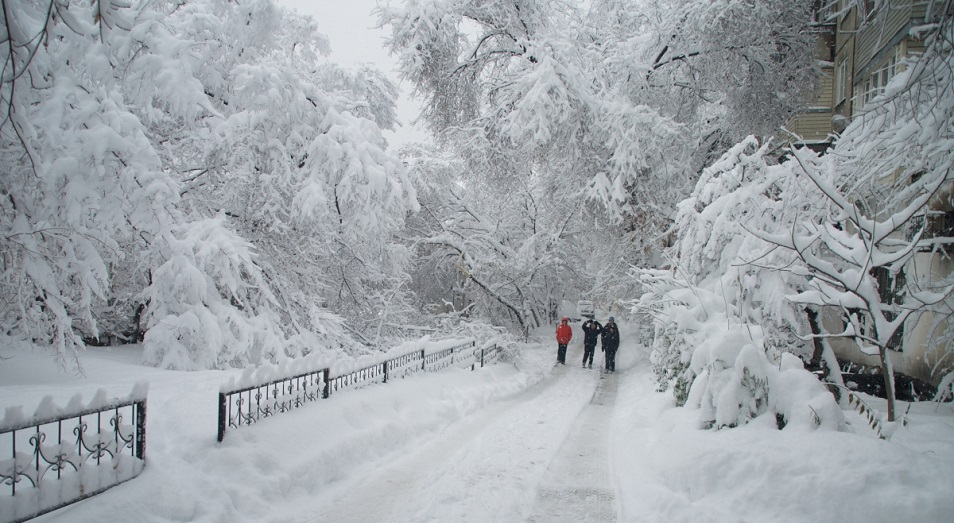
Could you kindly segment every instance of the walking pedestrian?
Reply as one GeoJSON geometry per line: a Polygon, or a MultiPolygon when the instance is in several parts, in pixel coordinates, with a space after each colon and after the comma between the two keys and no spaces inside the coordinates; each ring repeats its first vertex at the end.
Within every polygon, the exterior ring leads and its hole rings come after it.
{"type": "Polygon", "coordinates": [[[557,360],[559,364],[565,364],[565,358],[568,344],[572,338],[572,329],[568,324],[569,319],[567,317],[563,317],[559,325],[556,330],[556,338],[558,345],[558,349],[557,360]]]}
{"type": "Polygon", "coordinates": [[[605,364],[607,372],[615,372],[615,357],[620,341],[618,328],[613,317],[609,317],[608,321],[602,330],[601,337],[601,351],[605,351],[605,364]]]}
{"type": "Polygon", "coordinates": [[[583,367],[587,367],[592,368],[592,364],[596,345],[603,328],[601,324],[592,318],[583,323],[582,328],[584,335],[584,344],[583,367]]]}

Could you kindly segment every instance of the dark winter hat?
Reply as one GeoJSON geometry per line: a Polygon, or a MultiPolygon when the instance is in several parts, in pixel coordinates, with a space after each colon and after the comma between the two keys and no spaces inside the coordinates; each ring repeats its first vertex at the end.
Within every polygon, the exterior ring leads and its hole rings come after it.
{"type": "Polygon", "coordinates": [[[610,316],[612,317],[609,317],[608,321],[610,322],[614,322],[615,321],[614,317],[610,316]]]}

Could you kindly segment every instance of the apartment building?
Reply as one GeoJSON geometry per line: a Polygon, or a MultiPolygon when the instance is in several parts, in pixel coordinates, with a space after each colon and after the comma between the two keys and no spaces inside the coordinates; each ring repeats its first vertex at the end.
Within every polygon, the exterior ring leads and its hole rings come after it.
{"type": "Polygon", "coordinates": [[[938,15],[945,3],[941,0],[819,0],[813,25],[818,34],[815,55],[821,65],[822,75],[819,92],[815,102],[787,123],[786,128],[792,135],[784,141],[823,150],[832,144],[833,133],[839,133],[851,119],[872,99],[883,92],[886,85],[902,69],[902,58],[922,52],[924,45],[919,31],[938,15]]]}
{"type": "MultiPolygon", "coordinates": [[[[827,150],[852,119],[858,116],[868,102],[883,92],[889,81],[902,70],[905,58],[924,51],[923,31],[950,3],[938,0],[819,0],[814,27],[818,34],[816,57],[820,61],[823,77],[816,102],[786,124],[789,135],[781,138],[782,144],[808,147],[820,152],[827,150]]],[[[933,314],[926,314],[908,322],[892,341],[892,360],[897,371],[934,384],[938,381],[937,357],[945,351],[937,351],[944,325],[933,314]]],[[[898,277],[938,279],[954,273],[954,246],[949,249],[920,252],[898,277]]],[[[924,237],[954,237],[954,209],[949,191],[931,203],[931,208],[910,229],[909,234],[926,222],[924,237]]],[[[878,358],[863,354],[851,340],[832,340],[832,346],[840,360],[875,366],[879,365],[878,358]]],[[[885,274],[878,274],[883,299],[887,303],[898,284],[885,274]]],[[[823,323],[829,332],[839,331],[842,326],[839,314],[823,314],[823,323]]]]}

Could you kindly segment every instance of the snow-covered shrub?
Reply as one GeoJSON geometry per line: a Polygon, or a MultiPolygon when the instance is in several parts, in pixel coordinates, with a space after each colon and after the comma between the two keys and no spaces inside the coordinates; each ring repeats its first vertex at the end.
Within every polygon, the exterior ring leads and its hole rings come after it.
{"type": "Polygon", "coordinates": [[[462,318],[456,315],[449,314],[437,316],[436,323],[437,332],[431,337],[436,340],[451,338],[458,338],[462,336],[474,338],[480,344],[486,345],[493,343],[503,346],[511,345],[517,340],[517,336],[508,329],[477,319],[462,318]]]}
{"type": "MultiPolygon", "coordinates": [[[[954,396],[954,371],[945,375],[942,379],[938,387],[935,401],[943,402],[944,401],[950,401],[954,396]]],[[[954,404],[952,404],[952,409],[954,409],[954,404]]]]}
{"type": "MultiPolygon", "coordinates": [[[[843,426],[843,417],[832,395],[813,375],[805,370],[800,359],[792,354],[766,347],[766,332],[759,325],[739,323],[720,296],[705,289],[672,286],[668,291],[660,294],[648,293],[642,297],[641,306],[655,307],[656,328],[651,359],[661,391],[672,387],[677,405],[700,409],[701,426],[721,428],[738,426],[761,415],[774,415],[779,427],[793,423],[838,428],[843,426]]],[[[642,274],[644,283],[658,291],[666,271],[656,271],[655,280],[646,272],[642,274]]]]}
{"type": "Polygon", "coordinates": [[[837,403],[826,387],[804,368],[801,360],[793,354],[764,349],[762,332],[758,329],[751,331],[740,326],[726,329],[714,324],[710,337],[693,352],[690,369],[697,378],[692,384],[686,405],[700,410],[700,421],[704,427],[735,427],[763,415],[773,415],[779,428],[791,425],[839,430],[845,427],[844,417],[837,403]]]}
{"type": "Polygon", "coordinates": [[[702,306],[699,295],[692,292],[687,283],[665,270],[642,270],[639,278],[647,290],[636,305],[636,309],[647,310],[655,320],[650,359],[657,381],[658,391],[666,391],[671,385],[678,407],[685,404],[690,386],[695,376],[689,369],[693,348],[704,339],[699,332],[699,325],[708,319],[708,311],[702,306]]]}
{"type": "Polygon", "coordinates": [[[358,342],[348,332],[345,319],[325,308],[313,305],[310,311],[310,329],[301,331],[290,336],[285,342],[284,349],[286,354],[290,356],[305,356],[318,352],[350,356],[355,357],[368,351],[368,347],[358,342]]]}
{"type": "Polygon", "coordinates": [[[672,265],[668,270],[634,270],[646,290],[636,308],[651,313],[656,321],[651,360],[661,391],[672,386],[677,404],[700,409],[701,421],[704,426],[733,427],[765,414],[775,414],[780,425],[792,422],[791,415],[802,421],[819,418],[824,426],[841,426],[840,414],[833,414],[834,398],[820,399],[828,391],[806,370],[792,370],[799,356],[808,356],[811,346],[795,334],[807,330],[805,317],[800,307],[787,300],[785,296],[804,282],[801,276],[769,268],[780,261],[779,255],[745,229],[763,222],[780,222],[786,217],[775,181],[786,172],[770,164],[765,157],[766,148],[750,137],[737,145],[704,172],[691,197],[680,203],[676,223],[678,240],[668,254],[672,265]],[[819,415],[808,415],[786,400],[786,391],[781,386],[779,366],[783,359],[791,372],[800,372],[819,387],[799,396],[799,401],[814,402],[819,415]]]}

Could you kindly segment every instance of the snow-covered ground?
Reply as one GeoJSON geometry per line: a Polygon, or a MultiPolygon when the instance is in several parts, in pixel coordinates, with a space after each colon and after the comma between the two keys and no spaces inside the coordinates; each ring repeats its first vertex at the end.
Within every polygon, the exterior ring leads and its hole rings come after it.
{"type": "Polygon", "coordinates": [[[773,419],[719,432],[698,430],[695,410],[673,408],[668,395],[655,392],[645,349],[631,342],[625,325],[616,375],[578,367],[582,352],[579,339],[571,344],[566,366],[555,366],[555,342],[528,346],[516,363],[503,363],[475,371],[452,369],[342,393],[252,426],[230,431],[221,444],[216,443],[216,395],[221,385],[240,372],[173,372],[140,366],[141,348],[90,348],[85,357],[86,378],[59,373],[47,356],[2,347],[0,367],[0,408],[23,404],[27,414],[48,394],[63,404],[78,391],[88,398],[101,387],[111,395],[126,396],[138,380],[149,381],[147,465],[140,477],[85,501],[35,519],[39,522],[135,521],[139,522],[496,521],[951,521],[954,517],[954,417],[950,405],[920,404],[911,406],[910,423],[886,443],[859,428],[859,434],[776,429],[773,419]]]}

